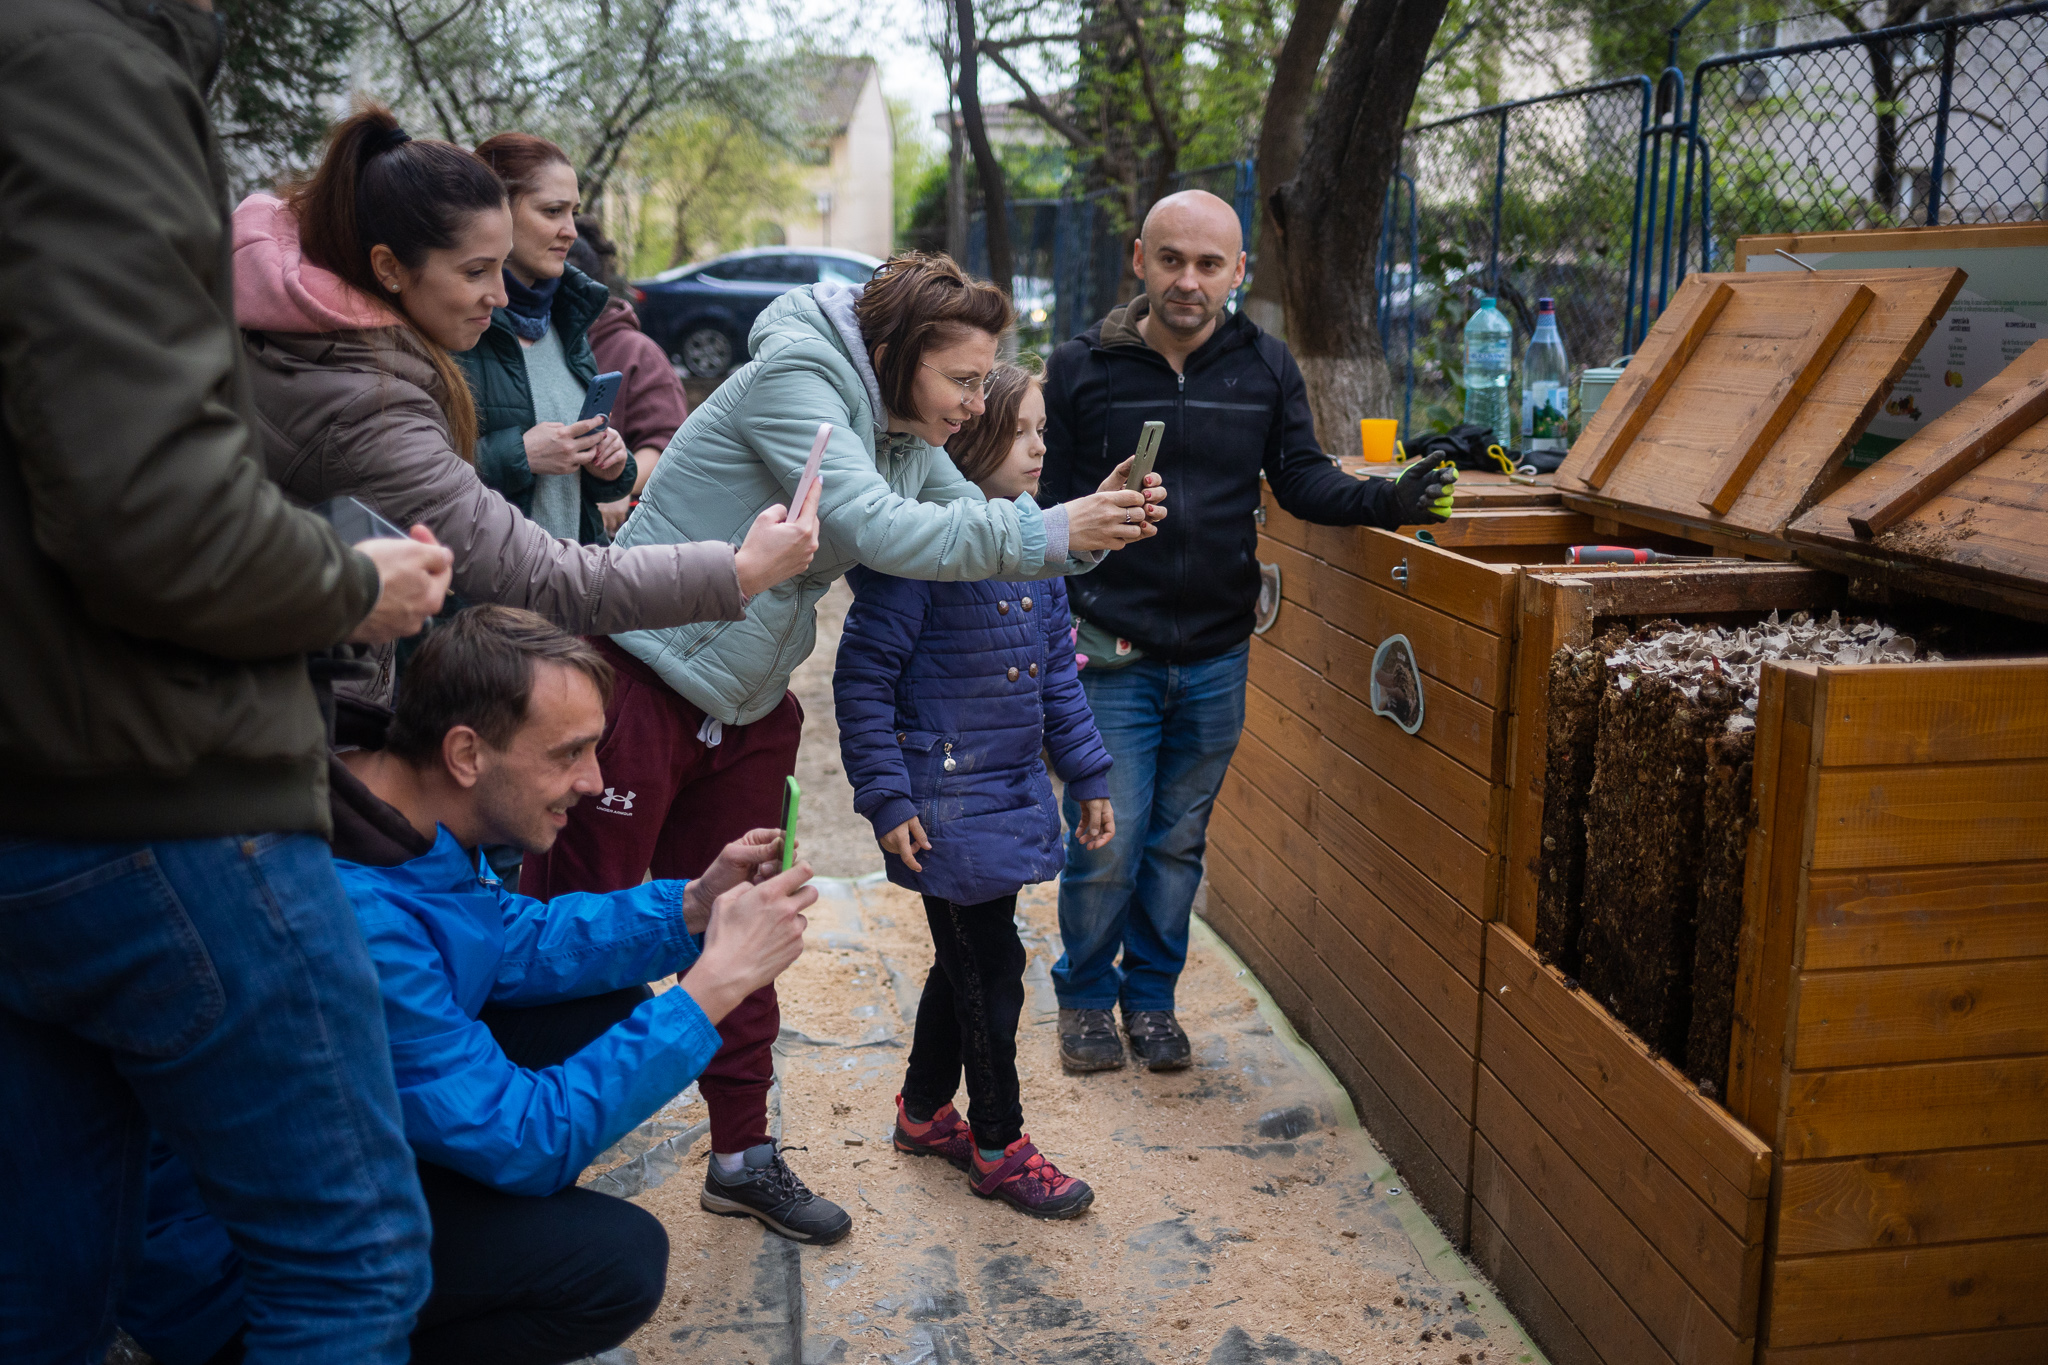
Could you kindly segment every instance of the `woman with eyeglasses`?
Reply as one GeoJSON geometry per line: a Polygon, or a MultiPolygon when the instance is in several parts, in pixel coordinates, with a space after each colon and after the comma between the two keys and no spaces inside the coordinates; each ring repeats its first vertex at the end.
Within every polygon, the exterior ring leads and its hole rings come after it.
{"type": "MultiPolygon", "coordinates": [[[[984,390],[1013,317],[1008,297],[943,256],[909,252],[887,261],[864,287],[829,282],[795,288],[764,310],[750,335],[750,360],[694,411],[670,444],[615,542],[621,547],[737,539],[764,507],[791,502],[820,424],[832,426],[821,469],[820,547],[807,572],[749,599],[743,620],[619,634],[598,643],[619,674],[599,755],[607,794],[573,809],[552,851],[527,860],[522,891],[543,899],[573,891],[614,891],[654,877],[694,878],[740,833],[781,823],[785,780],[793,773],[803,715],[787,681],[814,646],[816,602],[856,564],[903,579],[1027,581],[1088,571],[1104,553],[1158,533],[1166,493],[1152,474],[1143,493],[1125,491],[1122,466],[1095,493],[1044,509],[1029,497],[991,500],[962,476],[941,447],[984,411],[984,390]]],[[[772,985],[736,1008],[720,1025],[724,1047],[698,1081],[709,1112],[713,1150],[700,1203],[709,1212],[757,1219],[796,1242],[833,1243],[852,1223],[839,1205],[812,1194],[770,1144],[765,1107],[780,1016],[772,985]]]]}

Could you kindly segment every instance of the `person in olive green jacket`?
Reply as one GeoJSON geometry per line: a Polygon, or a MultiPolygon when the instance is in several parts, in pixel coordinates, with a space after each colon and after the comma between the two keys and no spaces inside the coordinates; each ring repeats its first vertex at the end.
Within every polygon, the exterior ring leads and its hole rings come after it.
{"type": "Polygon", "coordinates": [[[598,371],[587,332],[610,298],[604,286],[565,263],[568,247],[576,240],[577,178],[563,150],[545,139],[515,132],[498,134],[479,145],[475,152],[506,184],[513,225],[513,248],[502,273],[508,304],[494,309],[490,326],[473,349],[458,354],[478,407],[477,469],[481,480],[554,535],[588,544],[607,544],[600,504],[631,496],[638,472],[621,436],[600,418],[578,421],[587,387],[598,371]]]}
{"type": "Polygon", "coordinates": [[[448,551],[414,538],[347,547],[322,519],[289,506],[262,470],[233,313],[223,159],[202,96],[223,50],[219,22],[186,0],[11,0],[0,8],[0,506],[0,890],[0,1062],[9,1113],[0,1127],[0,1360],[98,1360],[108,1348],[121,1259],[140,1232],[145,1137],[153,1129],[190,1162],[201,1196],[249,1258],[248,1361],[399,1362],[427,1281],[428,1226],[392,1080],[376,979],[327,849],[326,737],[306,658],[348,640],[379,644],[413,632],[439,607],[451,568],[448,551]]]}

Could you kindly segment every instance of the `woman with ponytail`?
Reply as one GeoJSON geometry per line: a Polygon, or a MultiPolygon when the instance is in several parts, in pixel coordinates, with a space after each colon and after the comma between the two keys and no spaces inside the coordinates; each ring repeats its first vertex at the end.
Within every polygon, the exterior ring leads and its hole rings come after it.
{"type": "MultiPolygon", "coordinates": [[[[336,127],[315,174],[282,197],[252,194],[233,215],[236,311],[245,339],[269,472],[294,498],[309,504],[352,495],[401,527],[425,523],[454,554],[453,592],[465,600],[526,607],[575,632],[608,632],[742,618],[744,601],[807,567],[819,537],[814,504],[792,523],[763,513],[738,545],[704,542],[625,549],[583,545],[551,535],[485,486],[474,467],[479,421],[470,386],[452,356],[474,347],[506,300],[502,272],[514,238],[504,185],[484,162],[450,143],[409,137],[386,109],[370,105],[336,127]]],[[[393,692],[389,650],[370,699],[387,701],[393,692]]]]}

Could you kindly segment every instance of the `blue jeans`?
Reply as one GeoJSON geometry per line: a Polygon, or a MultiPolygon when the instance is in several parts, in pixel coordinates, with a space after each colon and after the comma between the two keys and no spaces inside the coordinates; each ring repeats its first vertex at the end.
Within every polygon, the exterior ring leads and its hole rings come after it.
{"type": "Polygon", "coordinates": [[[0,1203],[12,1231],[0,1239],[0,1360],[98,1365],[111,1339],[123,1272],[141,1243],[146,1155],[152,1129],[185,1161],[207,1206],[226,1226],[245,1265],[248,1362],[400,1362],[428,1283],[429,1225],[395,1092],[376,976],[323,842],[309,835],[274,835],[116,844],[0,838],[0,1086],[9,1114],[0,1127],[0,1203]]]}
{"type": "Polygon", "coordinates": [[[1243,729],[1249,644],[1192,664],[1171,664],[1147,658],[1112,671],[1082,670],[1081,679],[1101,736],[1115,762],[1108,775],[1117,831],[1110,844],[1090,852],[1070,833],[1081,823],[1078,803],[1068,794],[1063,803],[1069,834],[1058,906],[1064,954],[1051,973],[1062,1008],[1110,1008],[1120,1002],[1126,1011],[1170,1010],[1185,958],[1192,902],[1202,878],[1208,816],[1243,729]]]}

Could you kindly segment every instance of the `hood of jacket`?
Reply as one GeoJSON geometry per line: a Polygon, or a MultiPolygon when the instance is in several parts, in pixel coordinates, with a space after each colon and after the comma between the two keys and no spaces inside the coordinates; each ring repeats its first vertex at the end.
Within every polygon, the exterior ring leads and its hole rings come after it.
{"type": "Polygon", "coordinates": [[[636,312],[627,300],[612,297],[589,324],[587,334],[593,345],[623,331],[641,331],[636,312]]]}
{"type": "Polygon", "coordinates": [[[812,297],[818,309],[830,323],[861,381],[869,401],[878,440],[887,432],[889,417],[855,309],[864,288],[837,281],[825,281],[812,288],[812,297]]]}
{"type": "Polygon", "coordinates": [[[298,221],[290,206],[276,196],[258,192],[247,197],[232,215],[236,319],[244,329],[293,333],[316,333],[396,327],[400,320],[393,310],[357,289],[332,272],[304,260],[300,245],[298,221]]]}

